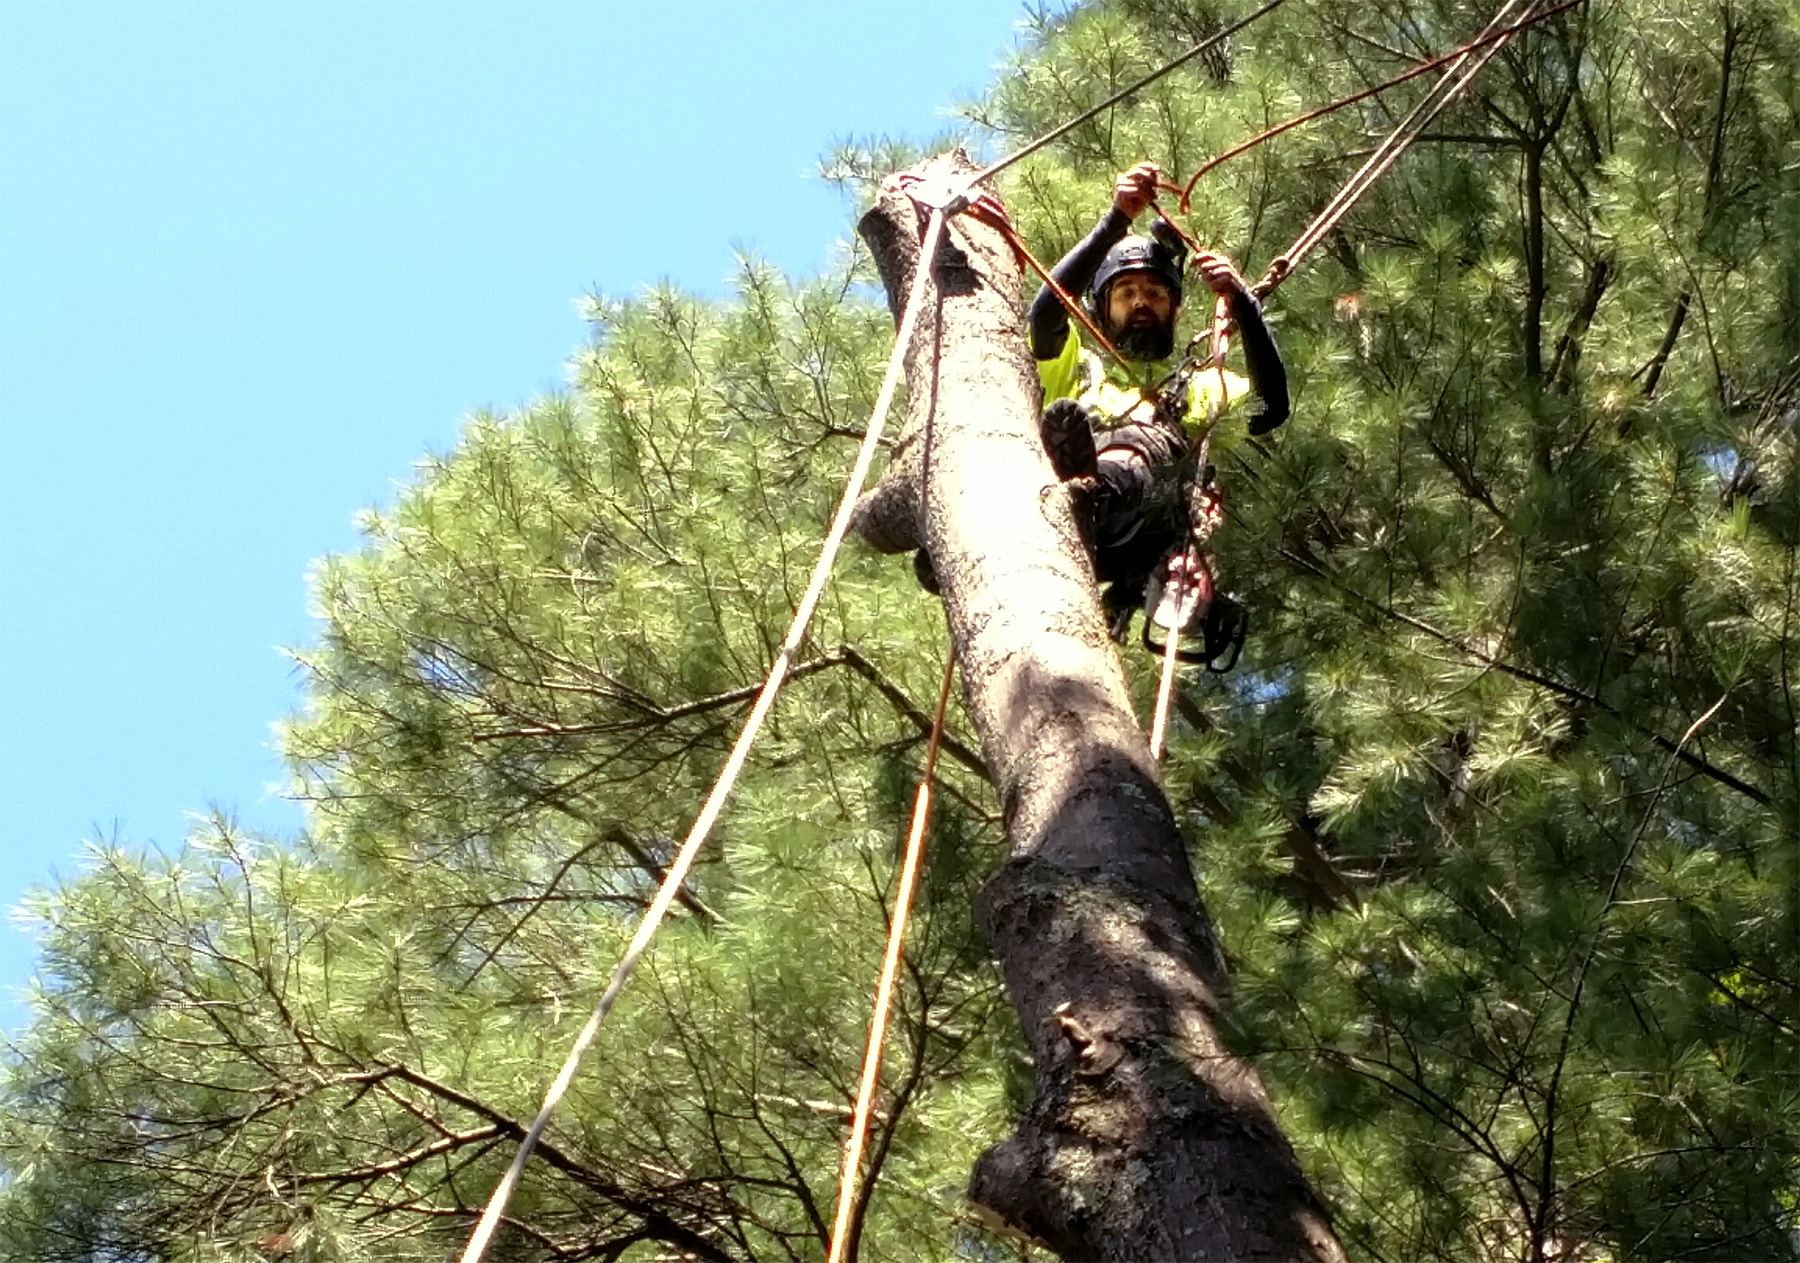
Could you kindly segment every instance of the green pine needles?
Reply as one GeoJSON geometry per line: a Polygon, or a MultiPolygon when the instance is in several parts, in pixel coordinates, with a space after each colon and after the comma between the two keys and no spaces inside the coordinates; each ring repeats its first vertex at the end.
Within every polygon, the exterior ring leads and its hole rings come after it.
{"type": "MultiPolygon", "coordinates": [[[[1220,458],[1232,519],[1219,538],[1221,582],[1251,609],[1252,636],[1236,673],[1186,681],[1165,773],[1233,969],[1233,1039],[1256,1060],[1353,1257],[1371,1260],[1781,1260],[1800,1254],[1800,961],[1795,849],[1800,843],[1800,438],[1800,16],[1784,3],[1593,0],[1510,47],[1269,304],[1296,389],[1291,423],[1220,458]]],[[[90,871],[34,903],[48,928],[34,1023],[7,1061],[0,1114],[0,1256],[24,1260],[444,1259],[466,1234],[721,760],[804,582],[893,336],[856,256],[832,276],[795,282],[747,262],[728,302],[661,292],[600,304],[570,390],[510,416],[483,416],[315,577],[321,639],[303,652],[310,699],[285,736],[312,824],[303,839],[255,840],[217,819],[172,859],[97,848],[90,871]]],[[[900,562],[852,549],[835,577],[803,663],[685,900],[609,1025],[515,1201],[502,1256],[517,1259],[821,1258],[901,830],[945,645],[941,615],[900,562]]],[[[1035,1254],[969,1222],[960,1195],[970,1165],[1026,1096],[1031,1068],[969,914],[973,892],[1002,856],[999,810],[957,719],[877,1120],[863,1259],[1000,1259],[1035,1254]]],[[[1001,190],[1036,252],[1054,258],[1103,209],[1113,173],[1148,155],[1179,176],[1240,137],[1466,39],[1477,20],[1457,6],[1309,0],[1019,166],[1001,190]]],[[[1135,0],[1041,15],[1015,62],[968,115],[1004,149],[1102,98],[1228,15],[1181,0],[1135,0]]],[[[1188,226],[1254,273],[1296,234],[1407,104],[1372,100],[1254,151],[1203,180],[1188,226]]],[[[847,148],[833,166],[847,180],[881,175],[896,154],[847,148]]],[[[1156,664],[1130,655],[1147,706],[1156,664]]]]}

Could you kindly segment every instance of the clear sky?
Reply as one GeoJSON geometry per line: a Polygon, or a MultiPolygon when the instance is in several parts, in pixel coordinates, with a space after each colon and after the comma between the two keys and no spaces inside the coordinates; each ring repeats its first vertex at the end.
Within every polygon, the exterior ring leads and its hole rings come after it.
{"type": "MultiPolygon", "coordinates": [[[[586,336],[575,307],[582,294],[629,295],[664,276],[698,292],[723,293],[740,245],[798,274],[820,270],[849,228],[843,200],[811,172],[834,139],[878,133],[924,138],[952,125],[945,107],[978,94],[1011,46],[1022,0],[927,0],[852,4],[790,0],[269,0],[193,3],[0,0],[0,904],[16,907],[27,887],[76,872],[85,839],[175,844],[192,814],[218,805],[252,828],[290,834],[301,825],[269,727],[298,704],[297,677],[279,649],[311,638],[304,574],[313,558],[354,547],[353,512],[388,500],[423,452],[448,449],[471,410],[514,406],[563,383],[563,363],[586,336]]],[[[23,1020],[14,994],[32,969],[32,940],[0,926],[0,1029],[23,1020]]]]}

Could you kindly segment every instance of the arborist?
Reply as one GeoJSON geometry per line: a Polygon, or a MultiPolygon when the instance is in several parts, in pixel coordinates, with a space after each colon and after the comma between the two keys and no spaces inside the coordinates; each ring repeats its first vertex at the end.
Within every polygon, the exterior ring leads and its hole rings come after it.
{"type": "Polygon", "coordinates": [[[1047,403],[1039,426],[1058,478],[1070,482],[1106,599],[1115,637],[1122,640],[1148,582],[1174,577],[1203,582],[1205,601],[1194,605],[1180,632],[1204,626],[1209,663],[1223,640],[1242,639],[1242,613],[1222,597],[1213,600],[1209,562],[1191,545],[1216,522],[1220,504],[1209,466],[1199,467],[1189,427],[1212,425],[1212,450],[1236,438],[1219,420],[1244,416],[1250,435],[1267,434],[1287,419],[1289,404],[1285,370],[1259,303],[1228,258],[1202,250],[1192,263],[1212,292],[1222,298],[1243,348],[1247,378],[1222,367],[1173,363],[1187,249],[1160,221],[1152,238],[1127,235],[1133,222],[1152,202],[1160,173],[1156,163],[1143,162],[1117,176],[1112,207],[1051,272],[1066,293],[1086,293],[1096,324],[1126,362],[1106,365],[1072,333],[1068,312],[1050,286],[1042,287],[1028,311],[1029,338],[1047,403]]]}

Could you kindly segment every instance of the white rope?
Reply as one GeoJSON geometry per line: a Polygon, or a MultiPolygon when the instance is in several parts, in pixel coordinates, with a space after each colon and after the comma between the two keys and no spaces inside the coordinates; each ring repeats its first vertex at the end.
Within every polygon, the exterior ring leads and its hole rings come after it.
{"type": "Polygon", "coordinates": [[[1184,589],[1178,600],[1175,614],[1176,626],[1167,629],[1158,691],[1149,741],[1150,755],[1153,761],[1160,763],[1163,755],[1169,709],[1173,688],[1181,628],[1192,612],[1191,604],[1197,592],[1184,589]]]}
{"type": "Polygon", "coordinates": [[[811,579],[764,684],[721,773],[606,988],[547,1093],[510,1166],[491,1197],[461,1257],[461,1263],[479,1263],[499,1225],[529,1157],[576,1074],[581,1061],[665,916],[731,791],[752,744],[801,645],[851,521],[856,502],[869,473],[901,375],[904,354],[912,336],[933,256],[947,219],[944,207],[933,207],[890,360],[858,455],[811,579]]]}

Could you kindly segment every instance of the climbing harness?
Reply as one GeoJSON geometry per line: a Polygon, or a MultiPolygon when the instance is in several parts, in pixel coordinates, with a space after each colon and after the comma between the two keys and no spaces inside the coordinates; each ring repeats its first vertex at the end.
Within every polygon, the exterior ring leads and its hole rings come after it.
{"type": "Polygon", "coordinates": [[[929,819],[934,775],[955,668],[955,656],[953,648],[946,660],[919,785],[916,792],[884,958],[869,1025],[857,1098],[843,1161],[827,1263],[841,1263],[853,1235],[850,1224],[860,1176],[861,1161],[880,1073],[886,1029],[929,819]]]}

